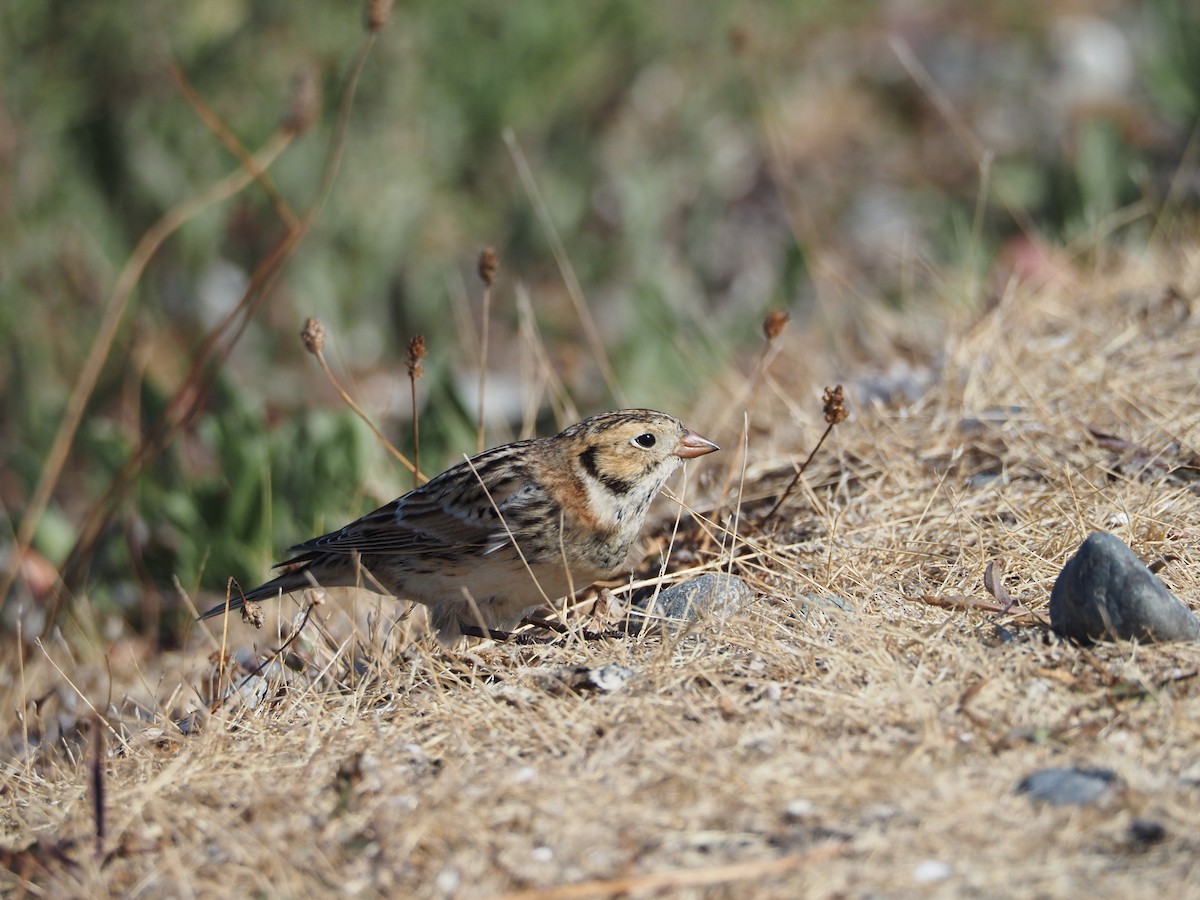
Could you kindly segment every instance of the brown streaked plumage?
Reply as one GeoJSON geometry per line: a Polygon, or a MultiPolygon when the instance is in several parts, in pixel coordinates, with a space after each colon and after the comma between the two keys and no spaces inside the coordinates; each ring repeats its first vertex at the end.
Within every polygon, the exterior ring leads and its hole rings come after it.
{"type": "MultiPolygon", "coordinates": [[[[682,462],[719,449],[668,414],[635,408],[592,416],[552,437],[520,441],[496,447],[455,466],[420,487],[339,530],[292,547],[293,558],[281,564],[282,574],[229,603],[231,608],[313,586],[361,586],[427,605],[436,635],[447,645],[458,640],[465,625],[510,632],[530,610],[622,570],[642,526],[651,501],[682,462]]],[[[200,616],[206,619],[226,611],[223,603],[200,616]]]]}

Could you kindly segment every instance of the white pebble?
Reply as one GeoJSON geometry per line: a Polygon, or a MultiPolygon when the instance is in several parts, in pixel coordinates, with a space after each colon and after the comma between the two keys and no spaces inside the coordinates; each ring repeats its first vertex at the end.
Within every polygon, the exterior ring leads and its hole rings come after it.
{"type": "Polygon", "coordinates": [[[921,862],[916,866],[913,872],[913,879],[919,883],[927,883],[944,880],[952,875],[952,868],[948,863],[938,860],[929,859],[921,862]]]}

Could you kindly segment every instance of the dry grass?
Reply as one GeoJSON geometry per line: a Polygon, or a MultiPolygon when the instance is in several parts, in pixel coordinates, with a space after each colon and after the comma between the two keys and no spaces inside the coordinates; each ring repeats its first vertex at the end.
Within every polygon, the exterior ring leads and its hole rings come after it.
{"type": "Polygon", "coordinates": [[[0,670],[0,704],[14,755],[0,777],[0,882],[8,891],[56,895],[366,894],[396,896],[929,895],[1180,895],[1199,882],[1200,786],[1200,647],[1107,645],[1088,651],[1054,641],[1029,613],[999,615],[982,579],[988,561],[1003,563],[1005,588],[1033,613],[1045,613],[1052,580],[1080,540],[1093,529],[1112,530],[1147,560],[1170,558],[1160,576],[1193,607],[1200,598],[1200,381],[1200,269],[1179,260],[1142,259],[1088,274],[1064,268],[1042,289],[1016,288],[975,320],[952,326],[932,386],[912,405],[859,405],[848,381],[852,419],[837,427],[790,501],[766,529],[755,526],[821,429],[813,377],[830,364],[794,328],[768,373],[754,414],[736,539],[732,509],[699,526],[683,519],[671,566],[732,567],[761,593],[738,617],[702,620],[682,634],[527,646],[490,644],[452,655],[392,624],[396,606],[371,600],[365,613],[321,605],[280,666],[244,682],[238,696],[207,714],[218,637],[199,632],[186,651],[149,659],[125,639],[100,652],[63,637],[0,670]],[[1085,809],[1041,807],[1013,789],[1032,770],[1076,763],[1115,769],[1122,783],[1106,802],[1085,809]],[[105,713],[106,836],[97,853],[89,788],[88,705],[105,713]],[[614,692],[587,688],[576,667],[626,666],[633,675],[614,692]],[[1163,840],[1139,844],[1129,827],[1136,817],[1163,825],[1163,840]],[[854,611],[811,602],[811,595],[837,595],[854,611]],[[704,529],[712,533],[710,556],[697,557],[704,529]]]}

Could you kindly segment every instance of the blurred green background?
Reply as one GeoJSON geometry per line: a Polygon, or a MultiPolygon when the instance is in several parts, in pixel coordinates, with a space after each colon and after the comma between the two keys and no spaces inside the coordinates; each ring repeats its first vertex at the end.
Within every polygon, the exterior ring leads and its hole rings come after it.
{"type": "MultiPolygon", "coordinates": [[[[1129,246],[1188,230],[1199,186],[1190,144],[1200,108],[1200,19],[1188,0],[1139,2],[827,3],[409,3],[395,10],[366,61],[334,186],[308,234],[216,377],[197,417],[148,467],[71,580],[75,597],[170,642],[184,618],[172,584],[221,595],[228,575],[254,585],[288,544],[333,527],[410,487],[411,480],[342,404],[296,336],[308,315],[328,324],[327,356],[340,378],[403,450],[412,445],[405,347],[417,332],[431,348],[420,387],[423,468],[431,472],[473,448],[481,286],[474,272],[479,250],[494,245],[501,260],[490,331],[488,444],[528,430],[532,408],[544,433],[557,425],[532,350],[541,345],[581,415],[622,402],[683,411],[737,360],[757,351],[761,318],[775,307],[837,335],[872,304],[980,304],[1011,277],[1036,277],[1047,253],[1091,254],[1102,239],[1129,246]],[[607,389],[536,212],[502,136],[507,127],[524,154],[581,283],[621,388],[607,389]]],[[[141,237],[163,214],[238,167],[184,98],[168,71],[175,62],[203,99],[253,153],[285,118],[296,73],[314,71],[325,102],[312,130],[298,138],[269,171],[281,194],[301,213],[316,196],[346,75],[364,35],[362,7],[311,0],[80,3],[8,0],[0,11],[0,485],[6,558],[118,274],[141,237]]],[[[171,235],[139,281],[55,491],[0,627],[44,606],[54,570],[68,558],[83,522],[186,378],[191,361],[286,229],[263,191],[254,184],[171,235]]]]}

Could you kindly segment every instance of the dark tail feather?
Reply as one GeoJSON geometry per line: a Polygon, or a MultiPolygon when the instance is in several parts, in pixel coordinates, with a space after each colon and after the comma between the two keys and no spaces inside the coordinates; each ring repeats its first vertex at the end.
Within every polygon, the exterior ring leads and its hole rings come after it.
{"type": "Polygon", "coordinates": [[[297,590],[314,586],[312,580],[307,574],[306,567],[281,575],[243,594],[231,595],[228,604],[223,602],[201,614],[198,620],[203,620],[220,616],[227,611],[234,612],[243,609],[244,603],[276,598],[281,595],[297,590]]]}

